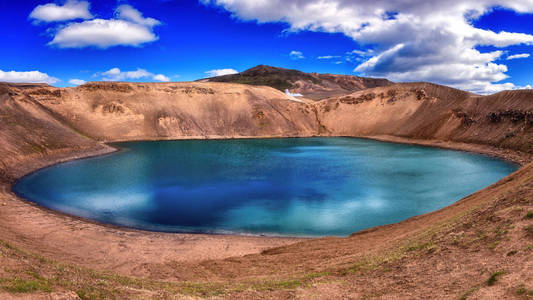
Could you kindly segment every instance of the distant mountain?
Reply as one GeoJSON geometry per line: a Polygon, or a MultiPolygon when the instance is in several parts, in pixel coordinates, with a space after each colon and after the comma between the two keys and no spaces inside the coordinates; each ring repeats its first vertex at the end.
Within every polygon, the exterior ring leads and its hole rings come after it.
{"type": "Polygon", "coordinates": [[[306,98],[317,100],[349,94],[364,89],[390,85],[393,83],[386,79],[358,77],[349,75],[336,75],[330,74],[308,73],[296,70],[280,68],[263,65],[260,65],[237,74],[226,75],[203,79],[198,81],[207,82],[227,82],[244,84],[269,86],[282,91],[289,89],[291,93],[301,94],[306,98]]]}

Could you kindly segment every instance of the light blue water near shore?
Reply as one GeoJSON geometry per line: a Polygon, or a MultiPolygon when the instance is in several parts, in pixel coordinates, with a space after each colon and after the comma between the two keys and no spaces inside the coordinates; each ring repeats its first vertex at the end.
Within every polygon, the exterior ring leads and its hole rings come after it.
{"type": "Polygon", "coordinates": [[[14,187],[15,192],[26,199],[55,210],[105,223],[157,231],[238,233],[311,236],[332,235],[343,236],[365,228],[397,222],[447,206],[468,195],[493,183],[517,169],[515,165],[489,157],[463,152],[350,138],[302,138],[298,139],[256,139],[234,140],[134,142],[116,144],[129,150],[110,155],[64,163],[31,174],[21,179],[14,187]]]}

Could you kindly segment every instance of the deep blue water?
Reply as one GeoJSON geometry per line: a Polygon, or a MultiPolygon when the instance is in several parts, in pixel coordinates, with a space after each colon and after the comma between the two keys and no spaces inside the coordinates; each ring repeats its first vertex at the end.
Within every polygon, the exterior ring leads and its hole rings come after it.
{"type": "Polygon", "coordinates": [[[397,222],[413,216],[430,212],[449,205],[465,196],[493,183],[517,169],[517,166],[489,157],[463,152],[350,138],[302,138],[298,139],[268,139],[132,142],[115,144],[128,150],[115,154],[65,163],[41,170],[22,178],[13,188],[17,194],[40,205],[66,213],[106,223],[148,230],[186,232],[222,232],[285,235],[346,235],[365,228],[397,222]]]}

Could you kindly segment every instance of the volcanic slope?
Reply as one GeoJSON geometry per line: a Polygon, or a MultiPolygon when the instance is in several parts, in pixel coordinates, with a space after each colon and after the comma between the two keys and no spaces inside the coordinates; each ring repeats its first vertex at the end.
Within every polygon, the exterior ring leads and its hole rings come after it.
{"type": "Polygon", "coordinates": [[[484,144],[506,149],[511,149],[529,153],[533,152],[533,91],[529,90],[506,91],[488,96],[482,96],[439,85],[427,83],[404,83],[364,90],[347,95],[328,99],[316,103],[320,122],[323,131],[335,136],[367,136],[386,135],[424,140],[428,139],[476,144],[484,144]]]}
{"type": "Polygon", "coordinates": [[[317,100],[348,94],[360,90],[381,86],[386,86],[393,83],[385,79],[360,77],[348,75],[342,75],[311,73],[305,73],[301,71],[274,67],[264,65],[260,65],[237,74],[225,75],[199,80],[205,82],[227,82],[244,84],[269,86],[282,91],[288,90],[293,93],[302,94],[305,98],[317,100]]]}
{"type": "Polygon", "coordinates": [[[224,83],[138,83],[98,82],[65,89],[41,85],[0,84],[0,259],[0,299],[19,295],[44,299],[54,293],[89,298],[163,298],[196,296],[241,299],[266,298],[339,298],[425,299],[430,298],[457,299],[526,298],[533,294],[533,165],[531,161],[533,134],[533,91],[507,91],[485,97],[442,86],[425,83],[396,84],[359,91],[314,102],[297,102],[274,88],[224,83]],[[35,206],[15,196],[10,190],[11,184],[19,177],[38,168],[64,160],[114,151],[101,142],[150,139],[275,137],[342,136],[368,137],[470,150],[504,157],[522,163],[522,168],[508,177],[444,209],[395,224],[366,230],[346,238],[296,239],[151,233],[106,226],[52,212],[35,206]]]}
{"type": "Polygon", "coordinates": [[[254,137],[259,136],[272,137],[313,135],[317,130],[317,117],[314,110],[314,106],[300,102],[293,101],[285,94],[269,87],[216,83],[131,83],[96,82],[85,84],[76,88],[58,89],[54,88],[26,90],[27,95],[58,115],[75,129],[98,140],[106,141],[160,139],[171,138],[225,138],[249,136],[254,137]]]}

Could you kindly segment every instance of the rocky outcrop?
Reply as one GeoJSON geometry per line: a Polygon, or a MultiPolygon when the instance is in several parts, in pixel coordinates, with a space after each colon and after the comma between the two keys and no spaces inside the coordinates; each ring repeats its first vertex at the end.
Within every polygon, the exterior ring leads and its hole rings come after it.
{"type": "Polygon", "coordinates": [[[492,123],[497,123],[508,120],[514,123],[523,121],[526,125],[533,124],[533,111],[527,111],[507,109],[509,110],[494,112],[488,112],[487,117],[492,123]]]}

